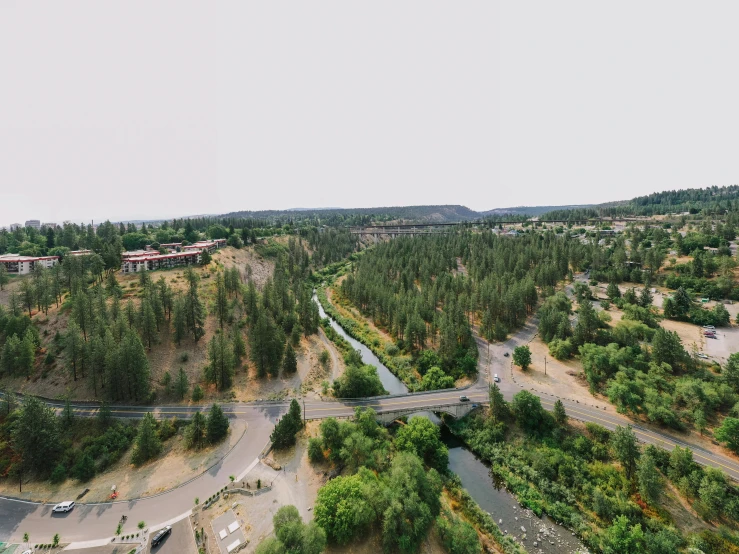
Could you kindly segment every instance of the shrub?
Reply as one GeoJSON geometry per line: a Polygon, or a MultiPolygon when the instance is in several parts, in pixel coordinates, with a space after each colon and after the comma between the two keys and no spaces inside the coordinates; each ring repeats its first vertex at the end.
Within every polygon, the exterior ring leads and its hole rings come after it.
{"type": "Polygon", "coordinates": [[[317,463],[323,462],[325,459],[322,446],[322,442],[320,438],[310,438],[308,446],[308,452],[309,458],[312,462],[317,463]]]}

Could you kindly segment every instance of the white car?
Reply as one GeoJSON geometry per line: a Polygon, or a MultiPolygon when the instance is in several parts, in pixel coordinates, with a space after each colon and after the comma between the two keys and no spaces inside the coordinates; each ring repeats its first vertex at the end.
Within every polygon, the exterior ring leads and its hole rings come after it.
{"type": "Polygon", "coordinates": [[[494,376],[494,381],[496,382],[500,382],[500,379],[496,373],[494,376]]]}
{"type": "Polygon", "coordinates": [[[705,325],[704,324],[703,329],[710,330],[715,330],[715,326],[711,325],[705,325]]]}
{"type": "Polygon", "coordinates": [[[697,354],[698,358],[704,359],[708,359],[709,357],[709,356],[703,353],[699,353],[697,354]]]}
{"type": "Polygon", "coordinates": [[[66,501],[61,503],[60,503],[53,507],[52,512],[57,513],[65,513],[71,511],[75,505],[75,501],[66,501]]]}

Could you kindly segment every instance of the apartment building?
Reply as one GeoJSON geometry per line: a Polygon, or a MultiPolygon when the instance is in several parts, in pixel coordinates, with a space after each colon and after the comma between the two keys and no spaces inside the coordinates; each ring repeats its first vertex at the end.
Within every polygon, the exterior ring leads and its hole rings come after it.
{"type": "Polygon", "coordinates": [[[15,254],[0,255],[0,262],[6,269],[9,274],[18,275],[22,275],[30,273],[37,267],[49,268],[53,267],[59,263],[59,256],[44,256],[40,257],[26,256],[22,256],[15,254]]]}
{"type": "Polygon", "coordinates": [[[142,271],[150,271],[160,269],[166,269],[183,266],[194,265],[200,262],[201,258],[201,250],[193,250],[193,251],[165,254],[157,254],[150,252],[146,252],[140,255],[127,257],[122,262],[121,270],[124,274],[129,273],[134,273],[142,271]]]}

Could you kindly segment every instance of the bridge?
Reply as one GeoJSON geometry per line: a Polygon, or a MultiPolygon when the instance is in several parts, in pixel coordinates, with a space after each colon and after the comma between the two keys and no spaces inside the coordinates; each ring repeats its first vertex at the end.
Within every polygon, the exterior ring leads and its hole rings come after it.
{"type": "Polygon", "coordinates": [[[467,415],[476,408],[480,406],[480,403],[462,402],[425,406],[421,411],[418,407],[412,408],[413,407],[398,409],[381,409],[376,415],[377,422],[387,425],[401,417],[422,411],[440,413],[445,413],[452,416],[457,419],[461,418],[467,415]]]}

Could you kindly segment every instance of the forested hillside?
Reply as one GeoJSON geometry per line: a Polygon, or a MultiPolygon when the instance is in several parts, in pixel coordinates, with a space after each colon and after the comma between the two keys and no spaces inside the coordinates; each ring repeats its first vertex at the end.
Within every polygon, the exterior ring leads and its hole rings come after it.
{"type": "Polygon", "coordinates": [[[570,261],[588,256],[588,247],[575,240],[552,233],[523,235],[519,237],[501,237],[491,232],[475,233],[462,233],[400,239],[381,244],[365,253],[341,285],[341,292],[366,315],[391,334],[400,348],[414,355],[419,372],[424,377],[432,367],[440,367],[446,375],[456,378],[476,371],[477,350],[470,327],[479,324],[482,336],[500,339],[521,325],[537,304],[540,289],[551,289],[567,274],[570,261]]]}
{"type": "Polygon", "coordinates": [[[574,208],[558,207],[542,215],[541,219],[579,219],[599,217],[648,216],[675,213],[688,213],[695,214],[702,212],[708,215],[722,215],[729,211],[739,210],[739,184],[730,186],[675,190],[654,193],[625,201],[608,203],[590,207],[578,207],[574,208]]]}

